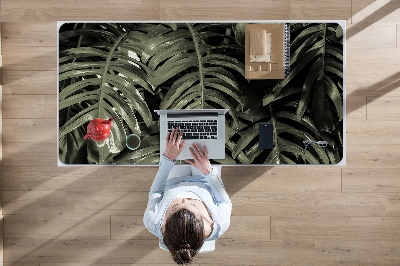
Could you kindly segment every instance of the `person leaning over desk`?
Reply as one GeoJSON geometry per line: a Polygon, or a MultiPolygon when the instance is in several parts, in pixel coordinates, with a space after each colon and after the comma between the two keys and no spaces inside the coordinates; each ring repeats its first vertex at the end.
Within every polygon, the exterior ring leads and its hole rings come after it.
{"type": "Polygon", "coordinates": [[[171,132],[167,134],[167,144],[164,153],[161,157],[158,170],[149,192],[149,199],[143,220],[146,227],[149,231],[163,241],[171,253],[173,260],[178,264],[191,263],[206,240],[216,240],[229,228],[232,208],[231,200],[226,192],[217,167],[211,167],[206,147],[202,148],[195,144],[189,149],[194,160],[184,160],[190,164],[184,171],[185,166],[174,166],[177,157],[187,142],[182,140],[183,132],[176,128],[171,132]]]}

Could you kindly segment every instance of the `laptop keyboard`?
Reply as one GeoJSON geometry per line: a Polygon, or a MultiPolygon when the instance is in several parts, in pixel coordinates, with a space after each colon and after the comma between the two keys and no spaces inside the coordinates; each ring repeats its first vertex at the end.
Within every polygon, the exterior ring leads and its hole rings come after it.
{"type": "Polygon", "coordinates": [[[172,121],[168,121],[168,131],[172,133],[172,129],[178,127],[179,129],[184,131],[183,139],[217,139],[217,120],[208,119],[206,120],[186,120],[184,121],[180,120],[172,121]]]}

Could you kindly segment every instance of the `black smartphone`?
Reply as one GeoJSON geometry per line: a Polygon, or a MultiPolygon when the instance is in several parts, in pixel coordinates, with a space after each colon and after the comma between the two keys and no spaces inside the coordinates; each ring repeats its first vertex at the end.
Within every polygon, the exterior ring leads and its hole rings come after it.
{"type": "Polygon", "coordinates": [[[267,122],[263,122],[259,124],[259,148],[262,149],[273,149],[273,142],[274,144],[273,137],[273,127],[271,123],[267,122]]]}

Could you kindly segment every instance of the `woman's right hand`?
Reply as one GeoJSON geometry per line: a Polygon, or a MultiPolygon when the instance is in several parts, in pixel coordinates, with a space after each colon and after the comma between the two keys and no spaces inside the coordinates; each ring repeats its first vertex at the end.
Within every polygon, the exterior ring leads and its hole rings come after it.
{"type": "Polygon", "coordinates": [[[186,141],[181,141],[183,136],[184,132],[179,130],[178,128],[173,128],[172,132],[168,132],[166,139],[166,145],[164,154],[166,157],[172,161],[174,161],[176,158],[180,153],[184,147],[186,143],[186,141]]]}
{"type": "Polygon", "coordinates": [[[212,169],[211,164],[208,158],[208,153],[206,148],[204,145],[204,151],[197,145],[199,144],[193,144],[189,149],[194,160],[192,160],[186,159],[185,161],[193,166],[203,173],[205,175],[206,175],[211,172],[212,169]]]}

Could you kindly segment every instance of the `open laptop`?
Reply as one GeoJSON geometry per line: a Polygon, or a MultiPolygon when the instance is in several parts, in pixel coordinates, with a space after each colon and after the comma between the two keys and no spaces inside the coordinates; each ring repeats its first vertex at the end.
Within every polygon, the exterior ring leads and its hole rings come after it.
{"type": "Polygon", "coordinates": [[[165,150],[166,144],[166,138],[168,131],[172,131],[173,127],[177,127],[185,132],[183,138],[186,142],[185,147],[176,159],[178,160],[191,159],[193,158],[189,150],[193,143],[197,143],[202,148],[204,145],[207,149],[209,159],[225,159],[225,115],[228,110],[226,109],[192,109],[190,110],[155,110],[156,113],[160,115],[160,150],[162,154],[165,150]]]}

